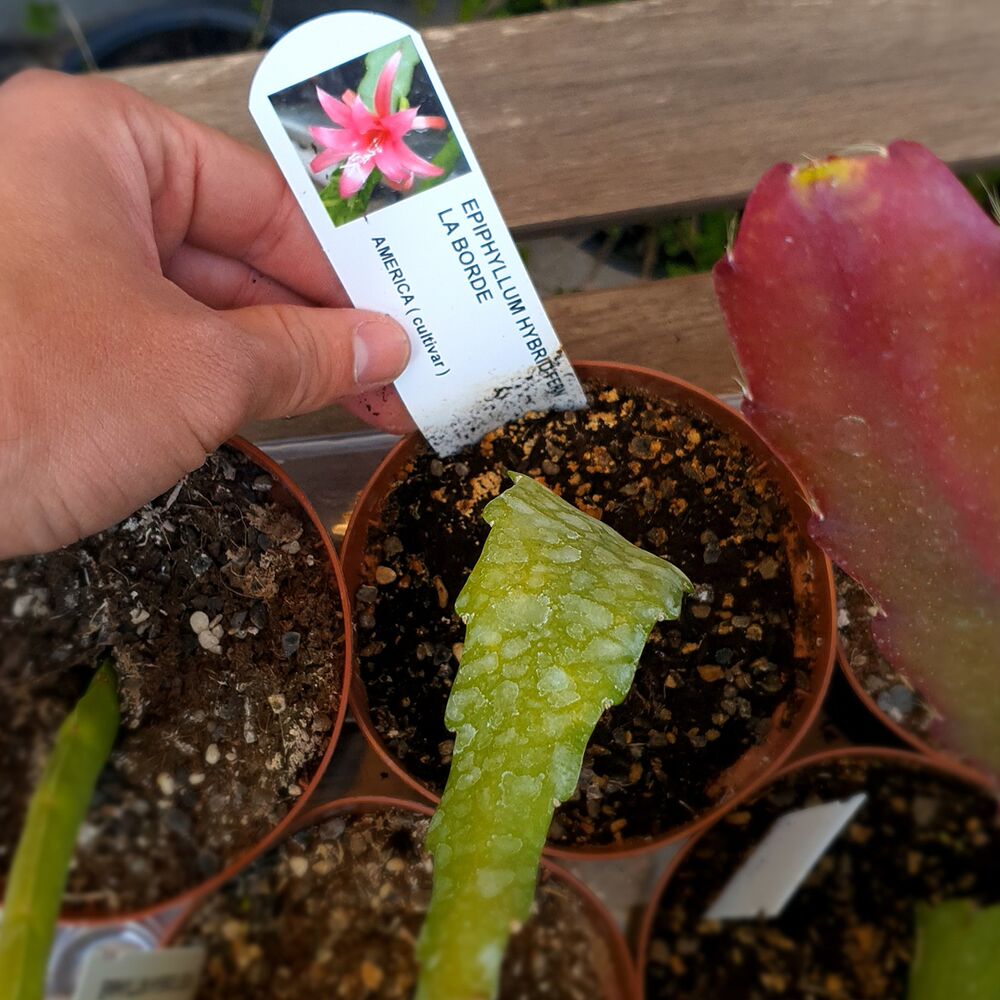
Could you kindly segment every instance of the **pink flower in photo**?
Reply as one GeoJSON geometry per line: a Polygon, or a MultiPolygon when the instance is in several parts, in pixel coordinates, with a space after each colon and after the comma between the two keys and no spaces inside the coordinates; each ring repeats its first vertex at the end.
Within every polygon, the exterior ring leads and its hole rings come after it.
{"type": "Polygon", "coordinates": [[[443,117],[418,115],[419,108],[411,108],[393,113],[391,108],[393,87],[402,53],[398,50],[386,63],[377,80],[373,101],[374,110],[370,111],[354,91],[346,90],[339,100],[317,87],[317,95],[323,110],[337,128],[310,126],[309,133],[322,148],[309,165],[314,174],[343,163],[344,167],[339,182],[339,196],[345,200],[359,192],[376,166],[380,170],[387,185],[396,190],[407,191],[412,187],[415,177],[430,178],[442,176],[442,169],[416,155],[403,141],[410,131],[446,128],[443,117]]]}

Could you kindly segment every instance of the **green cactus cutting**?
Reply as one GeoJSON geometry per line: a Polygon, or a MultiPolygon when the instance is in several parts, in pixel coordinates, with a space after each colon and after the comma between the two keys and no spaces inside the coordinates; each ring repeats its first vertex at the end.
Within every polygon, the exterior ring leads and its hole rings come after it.
{"type": "Polygon", "coordinates": [[[515,485],[488,504],[483,515],[492,528],[482,553],[455,606],[468,626],[463,655],[445,718],[456,735],[451,769],[441,804],[429,828],[428,845],[435,861],[432,900],[417,950],[421,968],[417,1000],[487,1000],[496,994],[504,951],[511,932],[529,916],[543,844],[556,806],[570,797],[576,787],[587,743],[603,711],[625,698],[650,631],[657,621],[676,618],[691,582],[671,564],[632,545],[607,526],[580,511],[528,477],[512,473],[515,485]]]}

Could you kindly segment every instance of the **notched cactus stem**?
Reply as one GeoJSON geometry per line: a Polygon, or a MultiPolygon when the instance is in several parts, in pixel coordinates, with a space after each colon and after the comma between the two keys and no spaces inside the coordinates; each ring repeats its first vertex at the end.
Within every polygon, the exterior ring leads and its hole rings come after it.
{"type": "Polygon", "coordinates": [[[575,790],[586,745],[602,712],[628,694],[640,655],[656,620],[677,618],[689,580],[669,563],[628,543],[605,524],[589,517],[528,477],[514,474],[514,486],[487,505],[484,516],[492,526],[485,547],[455,606],[468,625],[464,651],[445,719],[456,735],[449,780],[427,838],[434,860],[433,896],[418,947],[421,972],[417,1000],[487,1000],[496,994],[504,951],[511,931],[529,917],[541,853],[555,807],[575,790]]]}

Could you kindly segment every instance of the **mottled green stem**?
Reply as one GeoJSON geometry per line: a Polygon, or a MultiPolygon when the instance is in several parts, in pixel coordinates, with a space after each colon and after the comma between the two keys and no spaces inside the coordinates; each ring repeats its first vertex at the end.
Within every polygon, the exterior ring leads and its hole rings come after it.
{"type": "Polygon", "coordinates": [[[87,812],[99,774],[104,767],[118,731],[119,713],[115,676],[110,664],[100,666],[85,693],[61,726],[40,781],[31,798],[9,876],[0,929],[0,1000],[43,1000],[47,962],[79,828],[87,812]]]}
{"type": "Polygon", "coordinates": [[[922,904],[917,906],[917,926],[915,956],[911,967],[908,1000],[996,1000],[1000,995],[1000,905],[979,908],[972,900],[957,899],[932,906],[922,904]]]}
{"type": "Polygon", "coordinates": [[[480,558],[455,605],[468,626],[462,661],[448,705],[446,721],[456,735],[448,783],[427,835],[435,866],[432,900],[418,946],[421,973],[416,1000],[487,1000],[496,994],[503,955],[511,931],[529,916],[542,849],[555,807],[574,793],[586,745],[601,714],[628,694],[641,653],[656,620],[676,618],[690,581],[669,563],[628,543],[609,527],[584,514],[526,476],[514,475],[514,485],[486,507],[484,516],[492,528],[480,558]]]}

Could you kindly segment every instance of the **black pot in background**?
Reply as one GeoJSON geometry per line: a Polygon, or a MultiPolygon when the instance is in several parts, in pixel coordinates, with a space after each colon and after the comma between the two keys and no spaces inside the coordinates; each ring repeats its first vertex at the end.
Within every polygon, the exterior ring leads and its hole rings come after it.
{"type": "MultiPolygon", "coordinates": [[[[206,56],[222,55],[247,51],[258,23],[258,17],[248,2],[245,9],[195,5],[178,7],[166,6],[137,11],[98,27],[85,29],[87,41],[97,65],[105,70],[206,56]]],[[[83,54],[78,48],[73,48],[62,58],[61,69],[72,74],[88,70],[83,54]]],[[[285,28],[272,21],[264,28],[259,47],[268,48],[284,33],[285,28]]]]}

